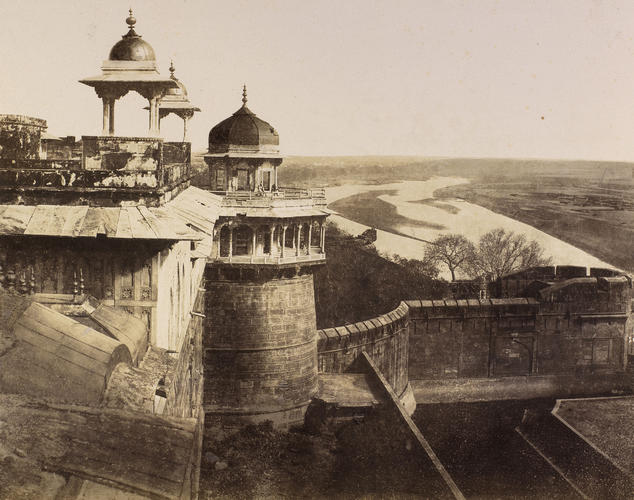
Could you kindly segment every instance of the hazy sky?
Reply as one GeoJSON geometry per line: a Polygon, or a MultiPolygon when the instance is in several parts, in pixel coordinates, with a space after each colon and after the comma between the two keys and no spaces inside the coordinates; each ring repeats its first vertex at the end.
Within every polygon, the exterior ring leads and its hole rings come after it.
{"type": "MultiPolygon", "coordinates": [[[[250,109],[278,129],[284,154],[399,154],[437,156],[526,157],[634,160],[634,1],[545,0],[401,1],[314,0],[218,1],[204,0],[14,1],[0,0],[0,113],[19,113],[48,119],[50,133],[61,135],[88,135],[101,133],[101,104],[92,89],[76,81],[97,74],[112,45],[127,31],[124,20],[131,5],[137,20],[137,32],[154,47],[162,75],[167,76],[170,58],[174,58],[177,76],[187,85],[191,100],[204,110],[192,120],[190,138],[195,150],[205,149],[208,130],[240,107],[241,84],[248,83],[250,109]]],[[[117,102],[117,134],[145,135],[148,126],[142,97],[130,94],[117,102]]],[[[177,138],[182,123],[172,115],[162,126],[167,138],[177,138]]]]}

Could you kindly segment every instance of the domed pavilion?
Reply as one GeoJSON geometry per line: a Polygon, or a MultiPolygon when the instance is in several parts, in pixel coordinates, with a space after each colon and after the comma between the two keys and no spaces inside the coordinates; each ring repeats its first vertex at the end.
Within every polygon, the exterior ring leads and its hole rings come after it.
{"type": "Polygon", "coordinates": [[[214,126],[209,133],[208,150],[205,159],[210,169],[210,178],[212,190],[225,191],[253,191],[268,192],[275,191],[278,186],[277,179],[277,168],[282,162],[279,147],[279,136],[276,130],[267,122],[257,117],[247,106],[246,84],[243,88],[242,106],[231,116],[214,126]]]}
{"type": "Polygon", "coordinates": [[[112,48],[107,59],[102,64],[102,74],[80,80],[80,82],[94,88],[97,94],[103,100],[103,136],[113,136],[115,132],[115,101],[131,91],[136,91],[149,101],[149,136],[158,136],[160,128],[159,123],[160,116],[159,107],[160,99],[172,89],[179,89],[179,82],[173,78],[164,78],[158,73],[155,54],[152,46],[135,31],[136,20],[130,8],[130,14],[126,21],[129,30],[112,48]]]}
{"type": "MultiPolygon", "coordinates": [[[[188,98],[188,93],[185,86],[175,75],[175,68],[172,60],[169,70],[171,78],[179,85],[175,88],[170,88],[165,96],[160,100],[159,107],[159,131],[160,129],[160,121],[165,117],[172,113],[180,117],[183,121],[183,142],[187,141],[187,126],[188,120],[192,118],[195,112],[199,112],[200,108],[193,105],[188,98]]],[[[144,109],[150,109],[148,105],[144,109]]]]}

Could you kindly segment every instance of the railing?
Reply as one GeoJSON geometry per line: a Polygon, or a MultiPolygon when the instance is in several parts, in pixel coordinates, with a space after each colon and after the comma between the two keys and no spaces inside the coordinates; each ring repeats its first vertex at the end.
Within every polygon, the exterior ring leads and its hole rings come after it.
{"type": "Polygon", "coordinates": [[[262,255],[258,256],[246,255],[233,255],[230,257],[226,256],[213,258],[209,260],[213,262],[236,264],[258,264],[275,265],[292,264],[306,262],[314,262],[325,261],[326,257],[324,253],[313,253],[309,254],[304,254],[297,256],[296,255],[283,257],[274,255],[262,255]]]}
{"type": "Polygon", "coordinates": [[[325,198],[325,192],[324,188],[310,188],[288,187],[279,187],[279,190],[283,193],[285,197],[296,197],[300,198],[304,197],[311,198],[325,198]]]}
{"type": "Polygon", "coordinates": [[[209,191],[213,194],[225,197],[226,199],[240,201],[268,199],[325,199],[325,190],[322,188],[316,188],[310,189],[306,188],[282,187],[275,191],[213,191],[209,191]]]}

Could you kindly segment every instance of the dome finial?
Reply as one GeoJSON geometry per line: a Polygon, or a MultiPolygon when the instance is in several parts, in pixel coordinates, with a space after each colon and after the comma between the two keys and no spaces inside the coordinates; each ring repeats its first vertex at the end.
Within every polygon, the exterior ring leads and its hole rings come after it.
{"type": "Polygon", "coordinates": [[[174,68],[173,60],[170,60],[171,63],[169,68],[170,74],[171,77],[174,78],[175,66],[174,68]]]}
{"type": "Polygon", "coordinates": [[[243,90],[242,94],[243,96],[242,98],[243,106],[246,106],[247,100],[248,102],[247,95],[247,91],[246,84],[243,85],[243,90]]]}
{"type": "Polygon", "coordinates": [[[136,24],[136,19],[133,15],[133,12],[131,7],[129,10],[129,15],[126,19],[126,23],[127,23],[130,30],[132,30],[133,29],[135,24],[136,24]]]}

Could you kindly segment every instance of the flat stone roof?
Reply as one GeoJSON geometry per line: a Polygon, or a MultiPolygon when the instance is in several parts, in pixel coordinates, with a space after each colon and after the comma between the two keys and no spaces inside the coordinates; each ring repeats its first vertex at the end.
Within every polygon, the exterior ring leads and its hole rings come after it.
{"type": "Polygon", "coordinates": [[[108,238],[123,239],[194,240],[199,240],[212,233],[214,224],[218,216],[220,201],[220,197],[194,187],[190,187],[173,199],[160,207],[132,206],[108,207],[99,207],[59,205],[0,205],[0,235],[30,235],[47,236],[90,237],[104,236],[108,238]]]}
{"type": "Polygon", "coordinates": [[[605,457],[618,468],[631,478],[634,478],[634,396],[618,397],[567,399],[558,400],[552,414],[580,437],[594,449],[605,457]]]}

